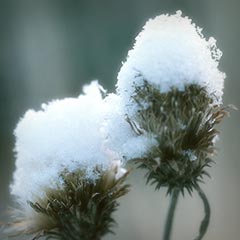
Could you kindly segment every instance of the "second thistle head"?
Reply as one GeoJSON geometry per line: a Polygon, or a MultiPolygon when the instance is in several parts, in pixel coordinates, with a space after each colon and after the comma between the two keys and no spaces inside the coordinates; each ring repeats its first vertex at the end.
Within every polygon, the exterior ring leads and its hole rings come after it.
{"type": "Polygon", "coordinates": [[[141,168],[147,169],[147,181],[156,184],[157,189],[163,186],[167,187],[169,193],[175,188],[182,190],[186,189],[190,192],[196,188],[204,175],[208,175],[205,168],[213,162],[211,158],[214,151],[214,145],[218,132],[215,127],[227,113],[222,105],[223,86],[225,75],[218,68],[219,61],[223,53],[218,49],[214,38],[205,39],[201,30],[187,17],[183,17],[179,10],[175,15],[161,15],[148,21],[141,32],[137,37],[133,49],[129,51],[127,60],[123,65],[118,75],[118,91],[127,116],[127,121],[134,132],[136,136],[154,139],[154,143],[144,152],[133,159],[141,168]]]}

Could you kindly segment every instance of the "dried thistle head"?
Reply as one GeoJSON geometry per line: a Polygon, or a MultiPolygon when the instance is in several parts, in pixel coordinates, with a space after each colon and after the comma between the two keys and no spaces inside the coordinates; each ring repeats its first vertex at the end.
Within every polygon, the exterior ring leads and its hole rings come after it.
{"type": "MultiPolygon", "coordinates": [[[[213,162],[212,157],[214,153],[214,143],[218,133],[216,126],[228,113],[221,104],[217,105],[213,104],[213,98],[207,93],[206,89],[195,84],[187,85],[182,92],[176,88],[172,88],[169,92],[161,93],[158,88],[144,80],[144,86],[136,86],[136,91],[133,96],[133,100],[140,107],[134,119],[139,125],[140,131],[149,133],[157,140],[158,144],[151,148],[145,156],[134,160],[140,168],[147,169],[147,181],[155,185],[157,189],[164,186],[170,192],[175,188],[179,188],[184,192],[185,188],[190,194],[193,189],[197,187],[199,182],[202,181],[204,175],[210,176],[205,169],[213,162]]],[[[136,134],[141,134],[139,130],[136,134]]]]}
{"type": "Polygon", "coordinates": [[[60,179],[62,184],[55,188],[45,188],[45,197],[37,197],[33,200],[28,202],[31,209],[31,214],[26,216],[25,209],[15,209],[12,213],[14,218],[13,222],[6,225],[5,230],[7,235],[18,239],[22,236],[31,236],[31,239],[38,239],[42,238],[50,239],[73,240],[97,240],[109,233],[114,233],[113,228],[116,223],[113,217],[113,213],[117,210],[118,204],[118,199],[129,191],[129,186],[125,182],[128,172],[120,173],[122,170],[115,166],[111,169],[107,170],[103,170],[99,168],[95,169],[96,179],[92,179],[86,178],[86,173],[80,169],[73,172],[65,171],[61,173],[60,179]]]}
{"type": "Polygon", "coordinates": [[[127,121],[135,134],[139,138],[153,139],[139,144],[141,148],[145,142],[150,143],[147,151],[136,153],[133,158],[139,167],[147,169],[147,181],[156,184],[157,189],[164,185],[170,193],[174,188],[178,188],[184,192],[186,188],[190,193],[196,187],[204,175],[208,175],[205,168],[211,165],[214,151],[214,144],[218,132],[215,127],[227,113],[222,104],[223,86],[226,75],[217,68],[223,52],[217,48],[216,41],[213,37],[207,38],[203,36],[202,29],[195,25],[189,17],[183,15],[181,11],[177,11],[174,15],[164,14],[148,20],[137,37],[133,47],[130,51],[118,74],[117,90],[127,115],[127,121]]]}
{"type": "Polygon", "coordinates": [[[126,170],[122,168],[117,154],[105,145],[106,138],[102,133],[101,129],[104,124],[105,114],[105,105],[102,94],[102,87],[95,81],[84,87],[84,93],[77,98],[67,98],[60,100],[55,100],[47,104],[43,104],[40,111],[29,110],[19,122],[15,130],[16,141],[15,145],[16,159],[16,169],[14,173],[14,180],[11,186],[11,192],[19,206],[10,215],[14,218],[7,228],[10,235],[15,235],[18,239],[21,235],[33,234],[33,240],[43,237],[61,239],[99,239],[104,235],[112,230],[114,223],[112,214],[117,208],[117,199],[128,192],[128,185],[124,184],[126,170]]]}

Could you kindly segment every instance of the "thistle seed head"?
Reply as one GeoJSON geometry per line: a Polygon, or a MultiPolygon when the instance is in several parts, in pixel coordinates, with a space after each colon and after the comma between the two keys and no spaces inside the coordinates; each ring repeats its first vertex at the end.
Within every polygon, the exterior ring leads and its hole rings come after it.
{"type": "Polygon", "coordinates": [[[204,88],[194,84],[186,85],[183,91],[173,88],[168,93],[161,93],[158,87],[145,81],[142,87],[136,85],[136,90],[132,100],[139,106],[137,114],[133,120],[138,122],[140,128],[154,136],[157,144],[148,151],[144,158],[138,158],[134,160],[140,168],[147,169],[147,181],[156,185],[157,190],[163,186],[168,188],[168,192],[171,192],[173,188],[178,188],[182,190],[187,189],[189,193],[198,186],[204,175],[208,175],[205,168],[210,166],[213,161],[212,157],[215,150],[214,145],[215,139],[218,134],[216,126],[227,113],[221,104],[217,105],[213,104],[213,99],[204,88]],[[141,106],[145,101],[149,103],[148,108],[141,106]]]}
{"type": "MultiPolygon", "coordinates": [[[[73,240],[90,240],[88,239],[96,240],[109,233],[113,233],[112,227],[116,224],[112,215],[116,210],[118,206],[117,199],[129,192],[129,185],[124,183],[129,172],[126,172],[119,177],[116,177],[119,170],[115,165],[112,169],[106,170],[99,168],[95,168],[97,179],[86,178],[86,173],[80,169],[73,172],[65,171],[61,173],[61,177],[62,183],[56,188],[45,188],[45,197],[37,197],[32,201],[27,201],[33,211],[31,216],[20,217],[19,214],[15,215],[15,220],[7,226],[7,231],[8,235],[14,235],[17,239],[22,235],[30,235],[34,240],[42,238],[52,239],[73,240]]],[[[21,213],[22,210],[17,211],[21,213]]]]}

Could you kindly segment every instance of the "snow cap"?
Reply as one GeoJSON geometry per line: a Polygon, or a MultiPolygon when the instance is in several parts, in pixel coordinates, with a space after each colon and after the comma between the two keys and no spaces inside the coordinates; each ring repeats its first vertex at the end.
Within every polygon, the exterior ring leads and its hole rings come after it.
{"type": "Polygon", "coordinates": [[[11,193],[17,196],[24,205],[27,200],[32,200],[35,194],[40,198],[44,193],[44,188],[55,185],[60,183],[59,174],[66,169],[70,172],[80,168],[85,170],[88,178],[93,179],[96,177],[92,171],[98,164],[104,168],[111,168],[111,160],[107,154],[104,145],[103,135],[101,132],[101,127],[104,117],[104,102],[102,98],[101,91],[102,87],[95,81],[83,88],[84,94],[76,98],[67,98],[60,100],[54,100],[47,104],[43,104],[41,111],[28,110],[18,124],[15,130],[16,141],[15,145],[16,161],[16,170],[14,174],[14,181],[11,187],[11,193]]]}
{"type": "Polygon", "coordinates": [[[147,21],[147,22],[137,37],[133,49],[128,52],[128,56],[126,62],[124,62],[118,75],[118,81],[117,83],[118,91],[127,105],[135,89],[134,85],[141,86],[145,80],[158,87],[161,92],[168,92],[173,86],[180,90],[184,90],[184,86],[190,84],[197,84],[206,89],[216,103],[221,103],[223,91],[223,87],[225,76],[218,68],[219,63],[222,53],[216,46],[216,40],[211,36],[208,40],[202,35],[202,30],[193,23],[191,19],[187,17],[183,17],[181,11],[177,11],[175,15],[161,15],[147,21]]]}

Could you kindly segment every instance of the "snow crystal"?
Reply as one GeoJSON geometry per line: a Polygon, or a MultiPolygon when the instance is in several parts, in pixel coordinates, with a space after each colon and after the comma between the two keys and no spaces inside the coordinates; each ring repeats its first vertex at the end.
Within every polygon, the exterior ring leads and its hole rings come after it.
{"type": "Polygon", "coordinates": [[[95,80],[88,86],[84,87],[84,94],[76,98],[66,98],[62,100],[56,100],[42,106],[42,110],[38,111],[28,110],[15,129],[16,142],[15,146],[16,158],[16,170],[14,174],[14,181],[11,187],[11,193],[17,196],[24,205],[27,200],[31,200],[35,195],[40,196],[44,194],[44,188],[47,186],[54,186],[60,181],[59,177],[59,173],[65,169],[72,171],[80,167],[86,170],[89,178],[94,178],[93,171],[96,165],[101,165],[103,168],[110,167],[110,160],[108,157],[103,145],[104,141],[101,131],[101,127],[104,116],[104,102],[102,98],[100,90],[101,88],[95,80]]]}
{"type": "Polygon", "coordinates": [[[183,151],[184,155],[188,157],[190,161],[194,161],[197,160],[197,156],[195,154],[192,150],[187,150],[183,151]]]}
{"type": "Polygon", "coordinates": [[[187,17],[183,17],[181,11],[177,11],[175,15],[161,15],[147,21],[142,31],[137,37],[133,49],[129,51],[127,59],[123,64],[118,75],[118,84],[117,82],[118,91],[127,104],[129,104],[129,100],[133,94],[136,86],[142,85],[144,80],[157,86],[161,92],[168,92],[172,86],[176,87],[180,90],[184,90],[184,86],[188,84],[197,84],[205,88],[213,98],[216,103],[221,103],[222,99],[224,78],[225,74],[219,71],[218,67],[222,52],[216,46],[216,40],[212,37],[207,40],[202,34],[202,30],[198,27],[187,17]]]}

